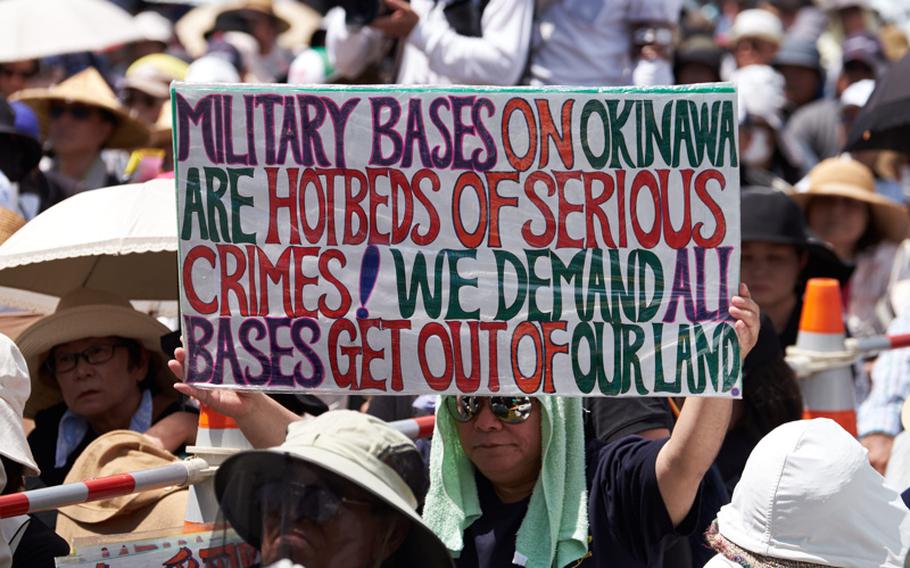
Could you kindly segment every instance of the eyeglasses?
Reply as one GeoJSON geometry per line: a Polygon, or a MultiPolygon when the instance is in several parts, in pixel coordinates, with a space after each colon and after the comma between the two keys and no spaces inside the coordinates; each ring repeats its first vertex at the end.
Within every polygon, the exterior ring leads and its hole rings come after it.
{"type": "Polygon", "coordinates": [[[104,363],[112,359],[116,348],[126,346],[122,343],[99,343],[79,352],[69,353],[54,353],[52,357],[48,360],[52,372],[61,373],[66,373],[74,370],[77,366],[80,359],[84,359],[88,364],[95,365],[104,363]]]}
{"type": "Polygon", "coordinates": [[[284,517],[287,522],[295,523],[307,520],[320,524],[326,523],[336,516],[343,504],[358,507],[374,507],[377,503],[341,496],[331,489],[323,485],[280,482],[274,482],[263,486],[258,493],[263,519],[269,518],[273,519],[284,517]]]}
{"type": "Polygon", "coordinates": [[[96,113],[96,108],[82,104],[73,104],[51,103],[48,108],[49,115],[53,119],[61,118],[64,114],[68,114],[75,119],[82,121],[88,119],[96,113]]]}
{"type": "Polygon", "coordinates": [[[491,412],[501,422],[509,424],[516,424],[526,421],[531,414],[533,407],[532,398],[519,396],[511,397],[493,396],[495,397],[455,396],[446,399],[450,413],[459,422],[465,423],[474,419],[479,413],[484,400],[489,402],[491,412]]]}

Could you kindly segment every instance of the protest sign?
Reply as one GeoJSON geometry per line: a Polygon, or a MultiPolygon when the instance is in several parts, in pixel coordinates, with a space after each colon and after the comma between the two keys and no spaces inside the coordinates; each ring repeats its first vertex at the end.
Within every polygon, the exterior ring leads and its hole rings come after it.
{"type": "Polygon", "coordinates": [[[258,556],[257,550],[245,542],[231,529],[210,530],[185,534],[181,528],[143,533],[92,537],[78,539],[70,556],[57,559],[56,566],[71,568],[135,568],[139,566],[155,566],[167,568],[246,568],[257,564],[258,556]]]}
{"type": "Polygon", "coordinates": [[[740,354],[727,306],[738,285],[740,240],[737,117],[734,88],[728,84],[642,89],[546,89],[242,86],[177,84],[173,93],[182,308],[187,380],[200,386],[285,391],[361,392],[366,394],[455,393],[515,395],[740,395],[740,354]]]}

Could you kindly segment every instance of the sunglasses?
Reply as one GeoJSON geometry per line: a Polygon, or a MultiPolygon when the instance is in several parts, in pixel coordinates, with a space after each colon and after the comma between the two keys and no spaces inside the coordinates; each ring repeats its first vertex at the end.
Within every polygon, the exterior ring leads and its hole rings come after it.
{"type": "Polygon", "coordinates": [[[471,421],[479,414],[484,401],[488,401],[492,414],[500,421],[507,424],[518,424],[526,421],[531,414],[533,409],[532,398],[521,396],[505,397],[501,396],[487,397],[465,396],[454,396],[446,399],[450,413],[458,421],[464,423],[471,421]]]}
{"type": "Polygon", "coordinates": [[[323,485],[282,482],[275,482],[264,485],[258,494],[263,519],[284,519],[285,522],[296,523],[306,520],[319,524],[326,523],[336,516],[343,505],[372,508],[378,504],[373,502],[354,499],[339,495],[333,490],[323,485]]]}
{"type": "Polygon", "coordinates": [[[0,66],[0,75],[8,78],[15,77],[20,77],[24,79],[29,79],[35,77],[38,73],[37,67],[27,71],[23,71],[7,67],[0,66]]]}
{"type": "Polygon", "coordinates": [[[96,109],[90,106],[82,104],[71,104],[51,103],[48,108],[48,113],[52,119],[56,119],[61,118],[64,114],[68,114],[76,120],[86,120],[92,117],[95,113],[96,109]]]}

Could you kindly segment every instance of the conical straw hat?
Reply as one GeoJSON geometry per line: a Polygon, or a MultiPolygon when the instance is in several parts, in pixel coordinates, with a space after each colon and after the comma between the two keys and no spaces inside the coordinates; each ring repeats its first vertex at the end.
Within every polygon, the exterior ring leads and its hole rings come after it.
{"type": "Polygon", "coordinates": [[[38,117],[42,132],[46,135],[48,125],[50,120],[49,109],[51,101],[59,101],[69,104],[78,103],[103,109],[115,117],[117,125],[103,147],[127,149],[143,146],[147,143],[150,133],[147,127],[129,115],[100,73],[95,69],[90,67],[56,85],[46,88],[26,89],[14,95],[11,99],[23,101],[33,109],[38,117]]]}

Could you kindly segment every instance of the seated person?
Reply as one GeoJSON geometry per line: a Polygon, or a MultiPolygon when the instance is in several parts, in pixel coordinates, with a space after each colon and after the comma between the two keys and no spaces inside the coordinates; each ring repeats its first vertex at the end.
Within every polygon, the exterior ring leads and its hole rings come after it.
{"type": "MultiPolygon", "coordinates": [[[[30,392],[30,386],[27,365],[20,351],[7,336],[0,334],[0,463],[0,495],[8,495],[24,490],[24,475],[38,475],[38,467],[27,443],[23,426],[23,409],[30,392]]],[[[24,514],[0,519],[0,566],[7,568],[53,568],[55,564],[54,557],[69,555],[68,544],[37,518],[32,515],[24,514]]]]}
{"type": "Polygon", "coordinates": [[[352,411],[329,411],[310,421],[292,423],[283,444],[272,449],[244,451],[233,456],[220,466],[215,478],[215,491],[225,518],[244,540],[259,550],[263,566],[285,559],[310,568],[380,566],[384,568],[422,566],[430,568],[451,566],[451,560],[443,544],[423,523],[418,514],[427,484],[422,460],[413,443],[406,437],[378,419],[352,411]]]}
{"type": "MultiPolygon", "coordinates": [[[[696,525],[702,503],[702,481],[720,447],[732,412],[732,399],[691,397],[687,402],[669,439],[651,441],[634,435],[609,443],[584,439],[581,399],[564,397],[495,397],[447,396],[438,404],[430,467],[430,485],[423,517],[457,559],[459,567],[528,565],[532,560],[536,566],[650,566],[659,555],[663,538],[690,533],[696,525]]],[[[759,311],[744,284],[730,306],[743,357],[750,351],[758,335],[759,311]]]]}
{"type": "Polygon", "coordinates": [[[776,428],[758,443],[747,461],[743,475],[733,494],[732,502],[721,509],[708,535],[709,542],[718,553],[705,568],[732,568],[768,566],[787,568],[815,566],[902,568],[910,545],[910,513],[897,491],[887,486],[884,480],[870,465],[864,448],[833,420],[822,418],[789,422],[776,428]]]}
{"type": "Polygon", "coordinates": [[[144,433],[158,440],[165,449],[174,451],[195,439],[198,411],[186,404],[171,386],[176,381],[165,365],[159,338],[170,331],[155,319],[132,308],[128,301],[113,294],[86,289],[78,289],[62,297],[55,312],[30,326],[19,336],[17,343],[28,363],[33,392],[25,408],[25,416],[34,418],[36,425],[28,440],[41,472],[41,480],[48,486],[62,483],[76,459],[89,443],[102,434],[116,429],[128,429],[144,433]]]}
{"type": "Polygon", "coordinates": [[[843,283],[849,278],[850,268],[839,260],[833,250],[811,234],[796,203],[783,193],[765,187],[746,187],[742,193],[741,210],[750,212],[742,217],[741,237],[742,241],[741,266],[741,278],[749,287],[755,300],[774,328],[782,348],[795,344],[802,305],[801,299],[805,283],[810,277],[834,277],[843,283]]]}

